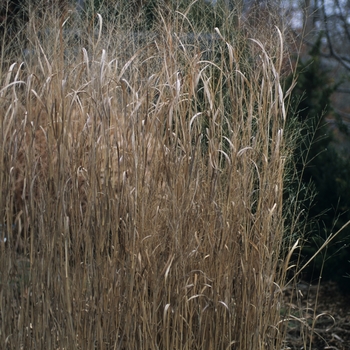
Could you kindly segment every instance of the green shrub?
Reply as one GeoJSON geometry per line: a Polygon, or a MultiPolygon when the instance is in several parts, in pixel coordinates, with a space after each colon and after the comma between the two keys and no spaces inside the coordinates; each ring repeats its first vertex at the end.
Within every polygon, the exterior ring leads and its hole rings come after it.
{"type": "MultiPolygon", "coordinates": [[[[308,191],[299,193],[304,201],[304,207],[308,209],[308,214],[310,222],[303,252],[305,259],[310,258],[334,232],[338,231],[349,219],[350,199],[349,195],[350,188],[347,180],[350,173],[350,162],[340,155],[333,146],[335,141],[325,117],[338,121],[336,115],[332,108],[331,97],[338,85],[333,83],[329,73],[322,65],[320,53],[322,33],[309,53],[310,59],[299,62],[297,83],[294,91],[295,99],[300,98],[297,108],[299,120],[304,130],[300,137],[304,141],[300,143],[300,150],[295,154],[298,171],[302,174],[301,180],[305,188],[309,188],[309,184],[313,183],[315,195],[311,197],[308,191]]],[[[336,280],[342,288],[348,288],[350,284],[345,277],[349,267],[349,263],[347,258],[349,241],[349,229],[345,229],[324,251],[315,258],[304,277],[308,279],[317,279],[321,273],[325,279],[336,280]]]]}

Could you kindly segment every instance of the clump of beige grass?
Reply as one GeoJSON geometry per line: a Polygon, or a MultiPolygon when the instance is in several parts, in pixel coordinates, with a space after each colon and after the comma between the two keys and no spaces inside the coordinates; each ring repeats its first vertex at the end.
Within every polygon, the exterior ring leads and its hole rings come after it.
{"type": "MultiPolygon", "coordinates": [[[[0,340],[7,348],[82,349],[281,349],[285,330],[280,313],[283,285],[290,255],[282,262],[284,226],[283,201],[285,165],[290,155],[284,131],[287,117],[286,104],[289,92],[283,94],[281,76],[285,55],[283,32],[274,27],[273,45],[237,34],[237,41],[227,37],[217,27],[205,49],[199,34],[188,36],[164,17],[156,33],[145,33],[137,46],[132,39],[134,33],[109,27],[97,14],[97,29],[81,39],[81,46],[70,47],[69,19],[48,22],[51,29],[40,36],[35,34],[33,21],[30,54],[22,64],[19,59],[1,75],[0,192],[1,223],[8,237],[7,244],[1,243],[0,270],[1,296],[0,315],[1,319],[0,340]]],[[[186,23],[186,14],[178,14],[180,23],[186,23]]]]}

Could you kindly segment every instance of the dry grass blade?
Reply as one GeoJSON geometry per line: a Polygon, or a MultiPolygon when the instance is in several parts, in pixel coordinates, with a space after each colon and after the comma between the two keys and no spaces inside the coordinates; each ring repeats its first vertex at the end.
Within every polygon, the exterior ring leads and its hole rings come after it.
{"type": "Polygon", "coordinates": [[[34,30],[38,20],[33,12],[28,29],[31,57],[22,65],[11,64],[1,77],[0,140],[0,228],[9,240],[0,243],[0,341],[8,349],[210,349],[269,350],[282,348],[285,324],[281,320],[282,293],[292,254],[299,244],[297,240],[284,261],[284,177],[289,144],[293,143],[286,131],[286,97],[281,90],[284,53],[283,30],[266,34],[266,41],[247,38],[247,27],[241,28],[234,11],[225,24],[209,36],[187,30],[197,28],[189,19],[197,4],[194,0],[187,8],[159,9],[159,23],[153,31],[139,32],[136,24],[129,28],[125,23],[138,22],[143,12],[132,5],[121,8],[117,19],[107,20],[102,4],[95,19],[88,11],[83,17],[71,11],[69,21],[64,12],[51,13],[43,8],[41,31],[34,30]]]}

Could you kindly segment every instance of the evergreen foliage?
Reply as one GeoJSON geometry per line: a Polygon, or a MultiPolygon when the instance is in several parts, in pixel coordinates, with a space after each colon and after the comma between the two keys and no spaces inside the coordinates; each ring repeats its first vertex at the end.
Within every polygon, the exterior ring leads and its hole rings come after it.
{"type": "MultiPolygon", "coordinates": [[[[309,53],[310,57],[307,61],[300,61],[298,68],[298,80],[294,93],[296,99],[300,97],[300,102],[297,106],[299,122],[305,125],[301,138],[305,141],[300,143],[300,150],[296,154],[296,161],[298,170],[302,177],[303,188],[307,188],[311,182],[315,190],[315,197],[310,196],[305,192],[300,192],[305,206],[309,211],[309,215],[312,219],[306,237],[306,243],[302,253],[307,259],[311,257],[332,233],[336,232],[346,222],[350,219],[350,185],[347,180],[350,175],[350,163],[338,154],[331,141],[335,141],[326,119],[338,119],[332,107],[331,97],[337,87],[332,81],[329,72],[322,65],[320,54],[322,33],[309,53]]],[[[323,278],[337,281],[342,288],[346,289],[350,288],[349,280],[344,278],[348,272],[350,266],[348,260],[350,236],[349,229],[345,229],[328,248],[317,256],[304,278],[313,278],[323,272],[323,278]]]]}

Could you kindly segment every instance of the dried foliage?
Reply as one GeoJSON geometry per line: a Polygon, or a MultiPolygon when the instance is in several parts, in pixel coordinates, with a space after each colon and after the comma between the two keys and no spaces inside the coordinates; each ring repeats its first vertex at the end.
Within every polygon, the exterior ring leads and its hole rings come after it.
{"type": "Polygon", "coordinates": [[[2,69],[0,92],[0,188],[0,203],[2,240],[0,259],[0,341],[7,349],[247,349],[282,349],[285,329],[281,307],[284,286],[290,258],[297,242],[286,255],[283,200],[285,171],[292,145],[284,133],[289,95],[282,92],[281,79],[285,58],[283,33],[276,27],[267,37],[273,44],[242,36],[238,27],[236,37],[227,39],[219,29],[203,44],[202,36],[181,31],[187,15],[174,13],[180,20],[170,23],[165,17],[156,32],[136,34],[105,22],[98,14],[93,28],[83,21],[79,38],[72,34],[70,19],[58,20],[47,15],[47,30],[36,34],[34,18],[28,23],[29,43],[23,64],[20,59],[2,69]]]}

